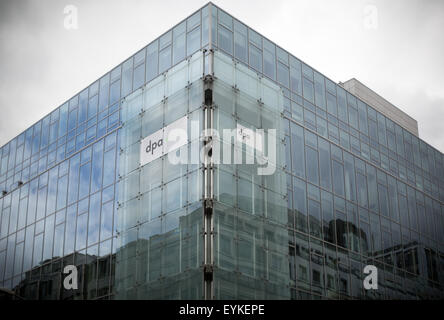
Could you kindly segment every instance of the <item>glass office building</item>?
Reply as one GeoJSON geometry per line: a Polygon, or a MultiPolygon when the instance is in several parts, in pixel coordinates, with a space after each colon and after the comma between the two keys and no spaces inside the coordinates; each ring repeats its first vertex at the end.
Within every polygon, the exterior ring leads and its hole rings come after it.
{"type": "Polygon", "coordinates": [[[442,299],[444,295],[444,183],[443,154],[385,115],[214,5],[209,3],[69,100],[0,149],[0,287],[25,299],[442,299]],[[180,147],[167,150],[162,146],[162,153],[148,161],[143,160],[142,152],[154,154],[153,138],[180,122],[187,133],[180,147]],[[76,265],[78,272],[78,290],[65,290],[63,269],[68,265],[76,265]],[[363,285],[365,265],[378,267],[378,290],[366,290],[363,285]],[[177,164],[169,160],[171,153],[183,160],[177,164]],[[221,134],[229,128],[231,135],[221,134]]]}

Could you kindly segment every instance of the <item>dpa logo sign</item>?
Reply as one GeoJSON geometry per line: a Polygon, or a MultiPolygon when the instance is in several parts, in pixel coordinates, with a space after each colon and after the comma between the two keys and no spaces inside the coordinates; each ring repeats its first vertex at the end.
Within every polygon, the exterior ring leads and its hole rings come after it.
{"type": "Polygon", "coordinates": [[[187,144],[188,140],[188,133],[187,117],[183,117],[169,125],[143,139],[141,143],[140,162],[142,166],[151,162],[187,144]]]}

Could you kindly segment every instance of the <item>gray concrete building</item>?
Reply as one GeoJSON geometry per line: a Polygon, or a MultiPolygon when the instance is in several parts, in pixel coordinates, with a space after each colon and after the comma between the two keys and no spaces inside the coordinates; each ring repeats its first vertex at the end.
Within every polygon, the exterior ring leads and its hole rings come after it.
{"type": "Polygon", "coordinates": [[[353,94],[378,111],[395,122],[408,131],[418,137],[419,137],[418,129],[418,125],[417,121],[407,114],[395,106],[377,93],[366,86],[358,80],[354,78],[339,84],[342,86],[348,91],[353,94]]]}

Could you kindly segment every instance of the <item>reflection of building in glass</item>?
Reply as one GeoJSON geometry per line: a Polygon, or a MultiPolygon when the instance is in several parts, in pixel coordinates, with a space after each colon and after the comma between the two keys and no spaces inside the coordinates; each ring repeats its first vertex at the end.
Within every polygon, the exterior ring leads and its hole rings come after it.
{"type": "Polygon", "coordinates": [[[19,297],[14,291],[7,289],[2,288],[1,290],[0,288],[0,301],[6,301],[19,300],[23,300],[23,298],[19,297]]]}
{"type": "Polygon", "coordinates": [[[338,85],[211,3],[203,7],[72,98],[0,149],[0,286],[3,297],[32,299],[442,299],[444,280],[444,159],[442,153],[418,138],[416,121],[354,79],[338,85]],[[155,137],[178,120],[188,132],[181,147],[169,153],[185,160],[176,165],[161,151],[154,157],[144,156],[140,143],[155,137]],[[239,128],[267,134],[254,136],[259,142],[216,134],[199,134],[205,129],[234,130],[239,128]],[[77,265],[79,272],[79,290],[67,291],[62,288],[63,268],[67,265],[77,265]],[[363,289],[364,267],[370,264],[378,267],[379,290],[367,291],[363,289]],[[214,162],[218,144],[223,161],[214,162]],[[242,156],[242,164],[235,163],[235,154],[242,156]],[[268,167],[274,174],[262,175],[268,167]]]}
{"type": "MultiPolygon", "coordinates": [[[[435,256],[429,248],[422,247],[415,243],[400,245],[375,252],[368,251],[369,243],[364,232],[351,223],[347,223],[341,220],[336,220],[329,223],[324,230],[324,234],[331,238],[331,231],[336,229],[336,238],[340,247],[349,248],[357,253],[361,247],[365,255],[362,261],[362,265],[376,265],[383,270],[384,266],[392,272],[396,269],[404,269],[408,272],[407,276],[412,280],[421,281],[420,271],[426,279],[430,279],[430,286],[439,281],[438,277],[437,262],[432,260],[435,256]],[[344,239],[355,239],[349,241],[344,239]]],[[[307,263],[302,259],[295,259],[295,264],[290,261],[291,278],[295,280],[302,280],[319,288],[325,288],[329,297],[341,298],[348,298],[352,292],[358,293],[357,297],[365,298],[361,284],[363,277],[360,268],[349,269],[340,263],[334,251],[324,248],[324,254],[314,249],[310,251],[308,247],[304,246],[305,242],[296,240],[296,247],[290,246],[290,256],[294,257],[296,252],[298,256],[311,260],[311,273],[307,263]],[[299,278],[295,279],[297,273],[299,278]]],[[[401,294],[399,286],[392,281],[382,282],[383,288],[393,294],[401,294]]],[[[416,288],[425,296],[431,294],[424,288],[416,288]]],[[[429,298],[437,298],[440,296],[429,296],[429,298]]],[[[412,295],[417,294],[413,292],[406,292],[412,295]]]]}
{"type": "Polygon", "coordinates": [[[105,257],[98,257],[78,253],[65,256],[63,260],[56,257],[53,261],[44,261],[38,266],[27,272],[24,279],[14,288],[14,292],[19,296],[25,299],[52,300],[91,299],[109,292],[112,281],[110,277],[111,271],[111,267],[115,259],[114,255],[109,255],[105,257]],[[73,265],[77,267],[78,275],[78,290],[66,290],[63,285],[63,281],[67,275],[63,273],[63,268],[68,265],[73,265]]]}
{"type": "Polygon", "coordinates": [[[110,280],[111,266],[114,262],[114,255],[109,255],[105,257],[98,257],[76,253],[63,258],[63,261],[57,258],[52,261],[43,261],[41,266],[36,267],[26,273],[25,278],[13,289],[18,295],[27,299],[52,300],[91,299],[109,292],[111,284],[110,280]],[[63,267],[71,264],[77,267],[78,275],[78,290],[66,290],[63,286],[63,280],[67,275],[63,273],[63,267]]]}
{"type": "Polygon", "coordinates": [[[202,214],[201,208],[197,207],[194,211],[187,215],[180,216],[178,223],[174,229],[161,233],[147,223],[137,228],[137,237],[119,248],[117,252],[116,271],[116,299],[199,299],[202,288],[201,282],[202,272],[199,268],[201,239],[199,233],[198,222],[202,214]]]}

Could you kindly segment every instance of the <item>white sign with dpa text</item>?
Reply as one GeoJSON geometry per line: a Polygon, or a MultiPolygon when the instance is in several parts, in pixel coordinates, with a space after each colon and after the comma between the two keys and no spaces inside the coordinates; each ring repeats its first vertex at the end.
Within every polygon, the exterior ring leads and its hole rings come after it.
{"type": "Polygon", "coordinates": [[[187,115],[169,125],[143,139],[141,142],[140,162],[142,166],[151,162],[187,144],[188,140],[187,119],[187,115]]]}

